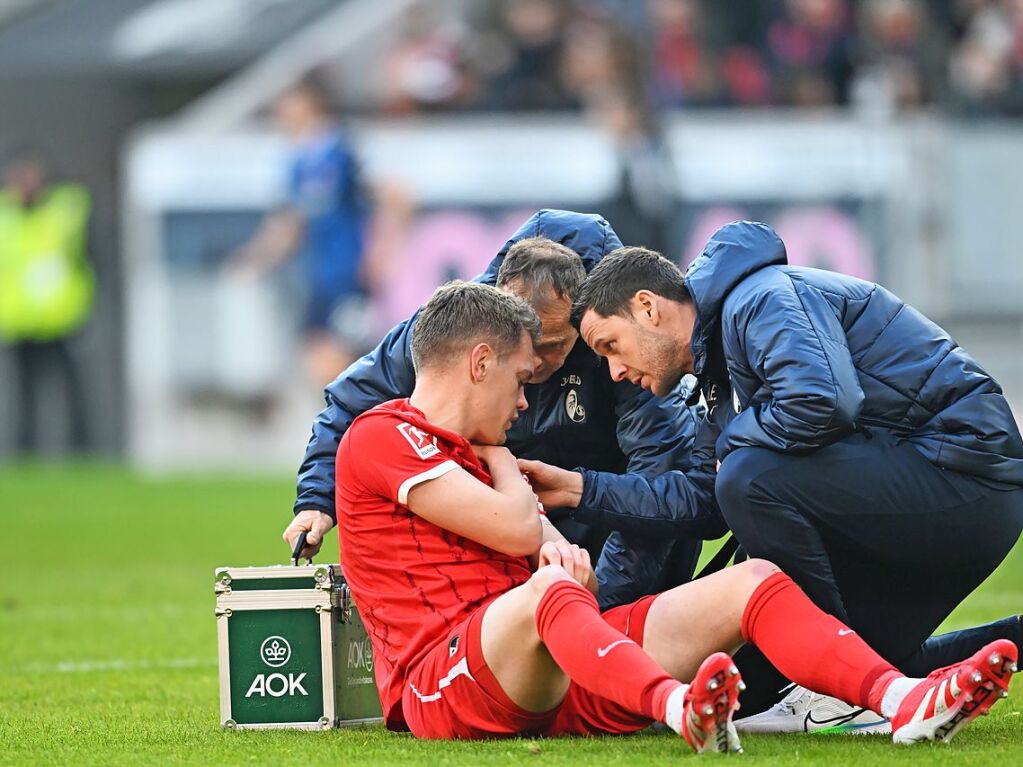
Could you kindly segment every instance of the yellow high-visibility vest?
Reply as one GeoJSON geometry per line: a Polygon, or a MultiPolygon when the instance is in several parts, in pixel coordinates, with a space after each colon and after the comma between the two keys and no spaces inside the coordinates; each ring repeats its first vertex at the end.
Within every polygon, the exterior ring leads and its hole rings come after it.
{"type": "Polygon", "coordinates": [[[25,209],[11,194],[0,192],[0,338],[10,341],[25,340],[53,340],[67,335],[81,326],[87,318],[92,306],[94,291],[94,276],[85,254],[90,204],[89,192],[77,185],[62,184],[49,187],[37,205],[25,209]]]}

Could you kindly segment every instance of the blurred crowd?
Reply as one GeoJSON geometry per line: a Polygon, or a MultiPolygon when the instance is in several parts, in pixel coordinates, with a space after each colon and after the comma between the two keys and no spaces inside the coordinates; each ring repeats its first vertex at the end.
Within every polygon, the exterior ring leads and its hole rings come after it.
{"type": "Polygon", "coordinates": [[[456,110],[568,110],[586,108],[617,90],[638,95],[654,108],[801,106],[805,107],[848,106],[890,114],[932,105],[955,114],[1014,115],[1023,113],[1023,0],[644,0],[483,0],[454,6],[421,1],[405,15],[400,34],[383,55],[384,111],[393,115],[456,110]]]}

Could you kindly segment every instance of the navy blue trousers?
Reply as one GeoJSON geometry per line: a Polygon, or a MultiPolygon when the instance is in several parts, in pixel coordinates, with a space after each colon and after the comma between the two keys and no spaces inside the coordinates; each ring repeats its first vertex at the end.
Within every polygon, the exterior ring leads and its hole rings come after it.
{"type": "MultiPolygon", "coordinates": [[[[735,450],[722,463],[715,490],[725,521],[751,557],[770,559],[795,580],[818,606],[844,621],[887,660],[907,674],[917,676],[961,659],[992,639],[1003,636],[1021,642],[1020,625],[1015,618],[927,641],[940,623],[1003,561],[1023,530],[1023,489],[940,469],[925,459],[912,445],[882,431],[863,431],[807,455],[788,455],[754,447],[735,450]]],[[[743,700],[743,714],[753,713],[777,698],[774,692],[785,682],[753,648],[743,648],[738,660],[756,693],[743,700]]]]}

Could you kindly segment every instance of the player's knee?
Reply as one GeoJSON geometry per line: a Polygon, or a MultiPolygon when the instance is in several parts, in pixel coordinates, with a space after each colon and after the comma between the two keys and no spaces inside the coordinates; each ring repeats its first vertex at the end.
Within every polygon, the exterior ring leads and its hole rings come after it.
{"type": "Polygon", "coordinates": [[[557,565],[546,565],[533,573],[528,582],[530,591],[534,598],[534,602],[538,604],[548,589],[556,583],[572,580],[566,571],[561,567],[557,565]]]}
{"type": "Polygon", "coordinates": [[[744,564],[748,567],[749,573],[749,577],[755,581],[758,585],[772,575],[780,571],[779,567],[769,560],[762,558],[754,558],[747,560],[744,564]]]}
{"type": "Polygon", "coordinates": [[[532,574],[529,581],[532,587],[543,593],[551,586],[560,581],[571,580],[571,578],[565,569],[558,565],[551,564],[541,567],[532,574]]]}
{"type": "Polygon", "coordinates": [[[732,568],[738,571],[737,586],[743,599],[748,599],[759,586],[772,575],[780,571],[774,563],[766,559],[760,558],[752,558],[732,568]]]}

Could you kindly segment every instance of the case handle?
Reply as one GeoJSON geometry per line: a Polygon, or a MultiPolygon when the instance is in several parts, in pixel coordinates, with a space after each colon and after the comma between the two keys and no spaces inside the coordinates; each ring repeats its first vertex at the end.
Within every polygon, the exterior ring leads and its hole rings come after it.
{"type": "MultiPolygon", "coordinates": [[[[307,531],[302,531],[297,539],[291,555],[291,561],[293,566],[297,566],[302,552],[306,545],[307,535],[307,531]]],[[[307,557],[307,564],[312,564],[312,557],[307,557]]]]}

